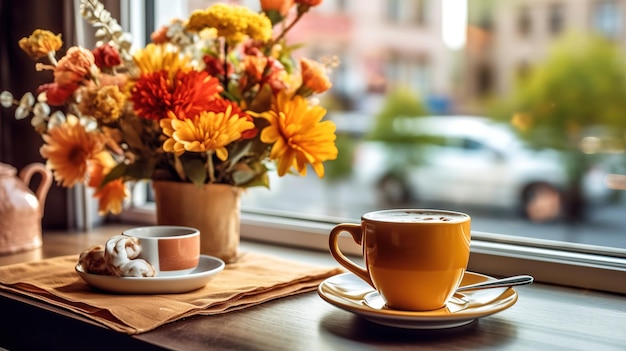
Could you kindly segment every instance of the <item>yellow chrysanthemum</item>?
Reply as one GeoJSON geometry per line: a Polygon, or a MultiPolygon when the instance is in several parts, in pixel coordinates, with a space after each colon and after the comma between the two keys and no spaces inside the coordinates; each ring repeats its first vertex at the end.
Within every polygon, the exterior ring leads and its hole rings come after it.
{"type": "Polygon", "coordinates": [[[52,54],[61,48],[63,43],[61,38],[61,34],[55,35],[51,31],[39,29],[35,29],[29,37],[25,37],[19,40],[18,44],[20,48],[30,56],[36,59],[47,56],[48,54],[53,53],[52,54]]]}
{"type": "Polygon", "coordinates": [[[247,37],[264,42],[272,38],[272,25],[270,20],[264,13],[257,13],[244,6],[231,5],[218,3],[204,10],[197,10],[192,13],[187,24],[186,29],[192,31],[199,32],[206,28],[216,28],[218,36],[226,38],[228,44],[235,44],[240,42],[247,37]]]}
{"type": "Polygon", "coordinates": [[[86,179],[88,168],[88,160],[103,149],[103,140],[102,135],[95,132],[88,132],[75,116],[68,116],[67,123],[62,124],[49,130],[48,134],[43,134],[42,136],[45,143],[40,149],[40,153],[47,161],[47,166],[53,170],[55,180],[65,187],[71,187],[78,183],[82,182],[86,179]]]}
{"type": "Polygon", "coordinates": [[[288,94],[280,93],[277,97],[273,110],[258,114],[249,112],[252,115],[266,119],[271,124],[261,131],[261,141],[268,144],[273,144],[270,154],[270,158],[278,162],[277,168],[279,176],[284,176],[293,166],[302,175],[306,175],[306,165],[311,164],[318,177],[324,177],[323,161],[332,160],[337,157],[338,151],[334,142],[336,138],[335,132],[336,127],[332,121],[321,121],[327,110],[320,106],[309,106],[307,100],[300,96],[295,96],[290,100],[288,94]]]}
{"type": "Polygon", "coordinates": [[[245,118],[241,118],[236,114],[232,114],[232,107],[228,106],[225,112],[203,112],[194,118],[180,120],[172,113],[169,114],[171,118],[161,119],[160,124],[164,134],[169,138],[163,143],[163,149],[167,152],[172,152],[179,155],[186,151],[195,152],[215,152],[218,158],[223,161],[227,159],[228,153],[226,146],[232,142],[240,139],[243,132],[254,128],[254,124],[245,118]]]}
{"type": "Polygon", "coordinates": [[[133,55],[133,59],[143,75],[164,70],[169,72],[169,78],[173,79],[174,75],[179,71],[187,71],[191,69],[191,59],[181,53],[175,46],[167,44],[161,44],[159,45],[150,43],[143,49],[139,50],[133,55]]]}

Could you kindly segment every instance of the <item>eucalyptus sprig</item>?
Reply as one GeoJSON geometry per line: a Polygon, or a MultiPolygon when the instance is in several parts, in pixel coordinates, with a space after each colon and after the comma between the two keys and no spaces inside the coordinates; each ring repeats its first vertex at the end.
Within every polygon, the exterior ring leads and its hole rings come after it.
{"type": "Polygon", "coordinates": [[[117,49],[121,58],[124,62],[124,66],[128,69],[130,74],[134,76],[139,73],[138,69],[133,60],[131,52],[132,42],[132,37],[130,33],[124,32],[121,26],[108,10],[106,10],[103,4],[97,0],[86,0],[81,1],[80,8],[82,17],[95,27],[98,28],[94,35],[98,41],[96,45],[97,46],[107,43],[117,49]]]}

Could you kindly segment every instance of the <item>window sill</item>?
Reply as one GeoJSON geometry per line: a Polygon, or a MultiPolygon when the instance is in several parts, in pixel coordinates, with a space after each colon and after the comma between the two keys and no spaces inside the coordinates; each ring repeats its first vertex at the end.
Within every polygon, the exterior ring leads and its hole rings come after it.
{"type": "MultiPolygon", "coordinates": [[[[472,232],[472,246],[468,270],[495,276],[504,276],[520,274],[530,274],[539,282],[617,293],[626,294],[626,287],[623,283],[626,279],[626,250],[613,249],[523,238],[480,232],[472,232]]],[[[284,246],[297,247],[320,251],[328,251],[328,232],[337,223],[327,220],[318,221],[247,212],[243,211],[241,217],[241,239],[284,246]]],[[[154,207],[144,206],[125,211],[118,220],[132,223],[155,224],[154,207]]],[[[340,246],[347,255],[361,256],[361,250],[348,235],[341,235],[340,246]]]]}

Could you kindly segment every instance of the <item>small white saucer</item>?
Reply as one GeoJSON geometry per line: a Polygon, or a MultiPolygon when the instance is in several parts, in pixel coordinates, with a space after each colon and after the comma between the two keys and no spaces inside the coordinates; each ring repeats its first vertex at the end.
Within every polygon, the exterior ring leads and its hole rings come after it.
{"type": "Polygon", "coordinates": [[[157,294],[180,293],[191,291],[203,287],[219,273],[224,269],[225,263],[220,259],[212,256],[204,255],[200,255],[198,267],[190,273],[178,276],[148,277],[121,277],[93,274],[85,272],[80,264],[76,265],[75,269],[84,281],[95,287],[109,292],[129,294],[157,294]]]}
{"type": "MultiPolygon", "coordinates": [[[[498,288],[463,292],[463,294],[458,293],[447,303],[446,307],[437,310],[416,312],[412,311],[393,310],[387,307],[382,297],[370,286],[352,273],[344,273],[326,279],[318,286],[318,293],[322,299],[335,306],[358,315],[375,323],[394,327],[410,329],[440,329],[456,327],[468,324],[475,320],[501,311],[511,306],[516,302],[518,297],[516,291],[512,288],[498,288]]],[[[461,285],[462,286],[495,279],[485,275],[469,272],[465,272],[461,285]]]]}

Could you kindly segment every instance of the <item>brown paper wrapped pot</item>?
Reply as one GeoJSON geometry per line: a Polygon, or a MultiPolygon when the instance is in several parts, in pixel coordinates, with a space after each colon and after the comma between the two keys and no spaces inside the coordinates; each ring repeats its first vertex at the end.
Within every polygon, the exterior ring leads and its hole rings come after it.
{"type": "Polygon", "coordinates": [[[240,235],[240,224],[241,194],[244,189],[224,184],[207,184],[200,186],[191,183],[155,180],[152,184],[155,195],[157,225],[182,225],[196,228],[200,230],[201,253],[217,257],[228,263],[234,261],[238,254],[240,235]]]}

